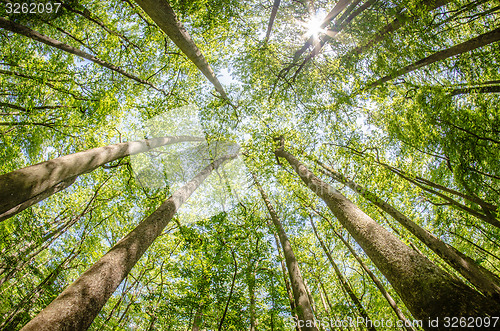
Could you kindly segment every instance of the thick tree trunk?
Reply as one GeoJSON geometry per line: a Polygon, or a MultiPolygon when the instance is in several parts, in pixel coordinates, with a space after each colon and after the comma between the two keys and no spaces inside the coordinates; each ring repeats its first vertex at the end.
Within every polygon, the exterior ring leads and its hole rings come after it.
{"type": "MultiPolygon", "coordinates": [[[[319,179],[293,156],[284,150],[283,143],[275,152],[276,156],[285,158],[297,173],[305,184],[319,196],[326,204],[339,221],[349,232],[394,288],[414,317],[424,321],[424,329],[428,330],[432,328],[427,324],[428,318],[438,318],[441,324],[444,317],[495,316],[500,315],[500,308],[495,301],[484,296],[442,270],[426,258],[407,246],[363,212],[354,204],[333,188],[319,179]]],[[[447,330],[442,323],[440,330],[447,330]]]]}
{"type": "Polygon", "coordinates": [[[26,207],[30,203],[35,203],[68,186],[68,182],[80,175],[91,171],[105,164],[124,157],[145,152],[158,147],[174,143],[194,141],[203,141],[203,138],[184,136],[155,138],[110,145],[68,155],[20,169],[0,176],[0,220],[13,215],[26,207]]]}
{"type": "Polygon", "coordinates": [[[164,91],[158,88],[149,82],[129,73],[118,67],[81,50],[44,35],[27,27],[1,17],[0,18],[0,27],[6,30],[23,35],[29,38],[43,43],[47,45],[61,50],[86,59],[99,65],[119,73],[124,76],[151,87],[158,91],[165,93],[164,91]]]}
{"type": "Polygon", "coordinates": [[[367,86],[367,88],[373,88],[381,85],[386,82],[413,71],[431,64],[460,54],[465,53],[484,46],[499,41],[500,39],[500,28],[498,28],[489,32],[444,50],[435,53],[410,65],[398,70],[391,74],[383,77],[367,86]]]}
{"type": "Polygon", "coordinates": [[[203,55],[196,45],[183,25],[177,18],[173,10],[167,0],[134,0],[150,17],[160,28],[199,69],[208,79],[213,84],[215,88],[224,99],[228,99],[227,95],[212,69],[203,55]]]}
{"type": "Polygon", "coordinates": [[[56,193],[57,193],[65,189],[74,183],[78,176],[74,176],[62,181],[54,186],[49,188],[41,193],[17,205],[4,213],[0,214],[0,222],[9,218],[15,215],[45,199],[56,193]]]}
{"type": "Polygon", "coordinates": [[[314,321],[314,316],[301,273],[294,253],[290,243],[279,218],[270,201],[254,174],[252,174],[254,181],[271,216],[271,218],[277,231],[285,258],[295,302],[297,314],[299,318],[298,323],[302,331],[317,331],[314,321]]]}
{"type": "Polygon", "coordinates": [[[334,269],[336,275],[342,287],[348,294],[350,298],[356,307],[361,317],[364,319],[364,323],[368,330],[372,331],[376,331],[376,327],[373,327],[373,323],[361,302],[348,282],[344,277],[340,269],[333,259],[331,255],[323,241],[319,236],[312,218],[310,218],[310,222],[312,226],[315,235],[327,257],[330,263],[334,269]]]}
{"type": "Polygon", "coordinates": [[[110,297],[147,249],[160,234],[170,221],[178,209],[207,177],[224,162],[236,157],[236,155],[222,157],[208,165],[196,176],[173,194],[155,211],[115,245],[98,261],[84,273],[21,330],[30,331],[86,330],[110,297]]]}
{"type": "Polygon", "coordinates": [[[362,196],[390,215],[446,262],[474,285],[484,294],[493,298],[500,302],[500,279],[493,273],[478,264],[473,260],[450,245],[442,241],[438,238],[412,221],[394,207],[360,185],[348,179],[341,174],[323,164],[320,164],[330,173],[324,172],[335,180],[351,188],[353,191],[362,196]]]}
{"type": "Polygon", "coordinates": [[[274,21],[277,14],[277,12],[281,2],[280,0],[274,0],[274,1],[270,18],[269,20],[265,38],[264,43],[265,44],[267,43],[270,37],[274,21]]]}

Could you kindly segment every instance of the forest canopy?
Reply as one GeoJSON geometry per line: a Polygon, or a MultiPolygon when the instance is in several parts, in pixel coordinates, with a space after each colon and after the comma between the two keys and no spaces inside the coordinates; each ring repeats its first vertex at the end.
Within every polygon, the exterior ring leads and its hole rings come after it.
{"type": "Polygon", "coordinates": [[[0,330],[196,330],[431,330],[500,328],[500,5],[494,0],[259,0],[108,0],[0,1],[0,330]]]}

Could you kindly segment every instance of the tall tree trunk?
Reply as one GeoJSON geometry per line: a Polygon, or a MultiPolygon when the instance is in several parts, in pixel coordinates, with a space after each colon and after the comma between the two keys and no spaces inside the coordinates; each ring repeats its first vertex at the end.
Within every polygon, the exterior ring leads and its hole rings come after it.
{"type": "Polygon", "coordinates": [[[164,91],[158,88],[151,83],[125,71],[125,70],[98,58],[95,56],[74,47],[61,42],[15,22],[8,20],[0,16],[0,27],[6,30],[23,35],[29,38],[43,43],[47,45],[86,59],[99,65],[119,73],[126,77],[134,80],[142,84],[147,85],[158,91],[165,93],[164,91]]]}
{"type": "MultiPolygon", "coordinates": [[[[279,258],[286,290],[288,298],[292,316],[298,320],[298,317],[296,313],[296,307],[295,302],[290,283],[286,266],[280,248],[280,242],[278,237],[274,231],[272,231],[272,225],[268,218],[267,220],[267,224],[275,239],[276,248],[278,253],[279,258]]],[[[296,331],[300,331],[298,324],[296,324],[296,331]]]]}
{"type": "MultiPolygon", "coordinates": [[[[438,318],[442,322],[444,317],[449,316],[463,317],[476,316],[496,316],[500,314],[500,309],[495,301],[484,296],[442,270],[426,258],[407,246],[363,212],[354,204],[333,188],[319,179],[293,156],[284,150],[283,146],[284,142],[281,137],[281,145],[275,152],[276,156],[285,158],[307,186],[323,199],[329,208],[339,221],[349,232],[391,284],[415,318],[426,321],[430,318],[438,318]]],[[[431,326],[424,324],[424,328],[429,331],[431,326]]]]}
{"type": "Polygon", "coordinates": [[[374,88],[381,85],[386,82],[413,71],[431,64],[460,54],[465,53],[484,46],[499,41],[500,39],[500,28],[498,28],[489,32],[449,48],[435,53],[410,65],[396,71],[389,75],[385,76],[374,82],[367,85],[367,88],[374,88]]]}
{"type": "Polygon", "coordinates": [[[314,316],[301,273],[294,253],[290,243],[279,218],[270,201],[254,174],[252,172],[252,176],[257,187],[268,210],[275,227],[277,231],[284,254],[295,302],[297,314],[299,318],[298,322],[301,330],[308,331],[317,331],[314,321],[314,316]]]}
{"type": "Polygon", "coordinates": [[[256,264],[252,269],[247,276],[247,282],[249,294],[249,308],[250,326],[249,330],[252,331],[256,331],[256,298],[255,294],[256,270],[258,263],[256,264]]]}
{"type": "Polygon", "coordinates": [[[362,186],[348,179],[343,175],[321,163],[321,165],[330,173],[324,172],[329,176],[352,189],[353,191],[362,196],[390,215],[410,232],[414,235],[452,267],[479,289],[484,294],[493,298],[500,302],[500,279],[493,273],[478,264],[472,259],[438,238],[412,221],[394,207],[377,196],[362,186]]]}
{"type": "Polygon", "coordinates": [[[215,88],[224,99],[228,99],[227,95],[212,69],[203,55],[196,45],[183,25],[177,18],[173,10],[170,6],[168,0],[134,0],[150,17],[160,28],[180,49],[198,68],[208,79],[213,84],[215,88]]]}
{"type": "Polygon", "coordinates": [[[86,330],[109,298],[148,248],[161,233],[179,208],[208,176],[223,163],[236,157],[236,155],[222,157],[211,163],[190,181],[174,193],[155,211],[143,221],[125,237],[116,244],[98,261],[84,273],[21,330],[27,331],[64,330],[86,330]]]}
{"type": "Polygon", "coordinates": [[[225,308],[218,327],[218,331],[221,331],[224,323],[225,317],[226,316],[233,293],[237,274],[238,270],[238,265],[236,257],[233,249],[231,247],[231,253],[233,260],[234,271],[233,274],[231,285],[227,301],[226,302],[225,308]]]}
{"type": "Polygon", "coordinates": [[[158,147],[174,143],[194,141],[203,141],[203,138],[184,136],[154,138],[105,146],[64,156],[20,169],[0,176],[0,221],[12,216],[27,206],[28,202],[35,203],[58,191],[55,186],[67,187],[67,182],[82,174],[89,172],[105,164],[124,157],[145,152],[158,147]]]}
{"type": "Polygon", "coordinates": [[[279,7],[281,2],[280,0],[274,0],[274,1],[270,18],[268,24],[266,35],[264,42],[264,44],[267,44],[268,40],[269,40],[273,25],[279,7]]]}
{"type": "Polygon", "coordinates": [[[319,242],[321,247],[327,256],[330,263],[334,269],[336,275],[342,287],[348,294],[350,298],[356,307],[361,317],[364,319],[365,323],[364,323],[368,330],[376,331],[376,327],[373,327],[373,323],[361,302],[348,282],[344,277],[340,269],[333,259],[325,244],[318,234],[315,226],[311,216],[310,221],[312,226],[314,234],[319,242]]]}

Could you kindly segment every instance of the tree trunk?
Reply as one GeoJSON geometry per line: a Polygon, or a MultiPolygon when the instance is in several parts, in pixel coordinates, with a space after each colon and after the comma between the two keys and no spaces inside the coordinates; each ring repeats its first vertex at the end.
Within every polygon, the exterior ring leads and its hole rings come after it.
{"type": "Polygon", "coordinates": [[[274,0],[274,1],[270,18],[268,24],[266,35],[264,42],[264,44],[267,44],[268,40],[269,40],[275,18],[277,14],[278,9],[281,2],[280,0],[274,0]]]}
{"type": "Polygon", "coordinates": [[[120,68],[81,50],[44,35],[27,27],[1,17],[0,18],[0,27],[12,32],[23,35],[29,38],[43,43],[47,45],[86,59],[99,65],[119,73],[124,76],[138,82],[149,86],[158,91],[165,93],[164,91],[158,88],[151,83],[127,72],[120,68]]]}
{"type": "Polygon", "coordinates": [[[500,279],[493,273],[478,264],[473,260],[450,245],[442,241],[438,238],[412,221],[394,207],[360,185],[347,179],[346,177],[325,165],[321,165],[330,172],[330,177],[347,186],[357,193],[365,198],[390,215],[420,240],[429,248],[474,285],[484,294],[491,297],[500,302],[500,279]]]}
{"type": "Polygon", "coordinates": [[[84,173],[90,172],[102,165],[127,156],[145,152],[158,147],[179,142],[198,141],[203,141],[203,138],[184,136],[155,138],[112,145],[92,149],[64,156],[20,169],[0,176],[0,220],[15,215],[15,210],[19,211],[27,207],[28,201],[35,203],[58,191],[55,186],[67,187],[65,182],[84,173]]]}
{"type": "Polygon", "coordinates": [[[78,176],[74,176],[62,181],[54,186],[49,188],[41,193],[21,203],[1,214],[0,215],[0,222],[9,218],[15,215],[45,199],[56,193],[57,193],[65,189],[74,183],[78,176]]]}
{"type": "Polygon", "coordinates": [[[84,273],[22,329],[24,331],[86,330],[110,297],[147,249],[160,234],[167,225],[178,209],[207,177],[224,162],[236,157],[236,155],[222,157],[208,165],[200,173],[169,197],[161,206],[114,246],[98,261],[84,273]]]}
{"type": "MultiPolygon", "coordinates": [[[[267,220],[267,224],[275,239],[276,248],[278,252],[278,256],[279,258],[286,290],[288,297],[289,302],[291,311],[291,315],[298,320],[298,317],[296,313],[296,308],[294,298],[291,287],[289,279],[287,276],[288,272],[280,248],[280,242],[278,237],[274,231],[272,231],[272,225],[268,218],[267,220]]],[[[300,331],[299,325],[296,325],[296,331],[300,331]]]]}
{"type": "Polygon", "coordinates": [[[334,269],[336,275],[342,287],[348,294],[350,298],[355,305],[360,315],[364,320],[364,324],[368,330],[376,331],[376,327],[373,327],[373,323],[361,302],[348,282],[344,277],[338,266],[333,259],[331,255],[323,241],[319,236],[311,216],[310,220],[314,233],[321,246],[323,250],[327,256],[330,263],[334,269]]]}
{"type": "Polygon", "coordinates": [[[231,247],[231,253],[233,260],[234,271],[233,274],[231,285],[228,298],[226,303],[225,308],[218,327],[218,331],[221,331],[224,323],[225,317],[226,316],[233,293],[237,274],[238,270],[238,266],[235,254],[233,249],[231,247]]]}
{"type": "MultiPolygon", "coordinates": [[[[429,260],[406,245],[364,213],[354,204],[333,188],[319,179],[293,156],[284,150],[282,141],[281,146],[275,152],[276,156],[285,158],[297,173],[305,184],[323,200],[342,225],[345,227],[391,284],[415,318],[426,321],[430,318],[438,318],[442,322],[444,317],[495,316],[500,315],[500,309],[495,301],[482,295],[448,274],[435,265],[429,260]]],[[[432,328],[424,322],[424,329],[429,330],[432,328]]],[[[446,329],[441,323],[442,330],[446,329]]]]}
{"type": "Polygon", "coordinates": [[[134,0],[150,17],[160,28],[179,48],[198,68],[208,79],[214,86],[217,91],[224,99],[228,99],[227,95],[212,69],[203,55],[196,45],[183,25],[177,18],[173,10],[170,6],[168,0],[134,0]]]}
{"type": "Polygon", "coordinates": [[[285,232],[279,218],[270,201],[254,174],[252,174],[254,181],[271,216],[271,218],[277,231],[284,254],[296,306],[296,311],[299,318],[298,322],[301,330],[308,331],[317,331],[314,321],[314,316],[301,273],[291,245],[285,232]]]}
{"type": "Polygon", "coordinates": [[[465,53],[492,43],[496,42],[500,40],[500,28],[498,28],[489,32],[444,50],[435,53],[410,65],[398,70],[391,74],[381,78],[373,83],[367,85],[367,88],[374,88],[381,85],[386,82],[413,71],[431,64],[460,54],[465,53]]]}

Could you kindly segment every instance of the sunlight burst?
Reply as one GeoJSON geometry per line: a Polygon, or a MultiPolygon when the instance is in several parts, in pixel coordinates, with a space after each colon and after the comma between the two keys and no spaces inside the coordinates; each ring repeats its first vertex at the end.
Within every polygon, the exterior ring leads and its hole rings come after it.
{"type": "Polygon", "coordinates": [[[317,37],[324,29],[321,27],[322,21],[321,19],[316,16],[317,17],[313,17],[306,23],[307,33],[308,35],[317,37]]]}

